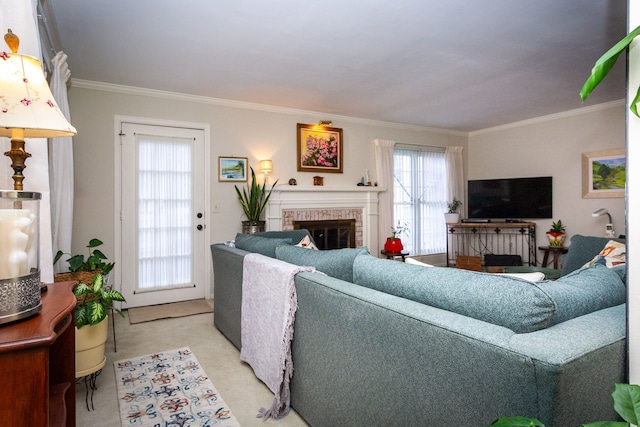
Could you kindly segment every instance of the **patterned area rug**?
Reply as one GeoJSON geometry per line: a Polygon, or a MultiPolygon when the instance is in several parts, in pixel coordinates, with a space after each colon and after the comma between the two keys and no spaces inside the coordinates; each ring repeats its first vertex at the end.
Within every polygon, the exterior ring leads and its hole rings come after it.
{"type": "Polygon", "coordinates": [[[216,426],[226,427],[240,425],[200,365],[189,347],[152,354],[132,359],[114,362],[122,426],[151,427],[188,426],[192,427],[199,426],[203,427],[216,426]]]}

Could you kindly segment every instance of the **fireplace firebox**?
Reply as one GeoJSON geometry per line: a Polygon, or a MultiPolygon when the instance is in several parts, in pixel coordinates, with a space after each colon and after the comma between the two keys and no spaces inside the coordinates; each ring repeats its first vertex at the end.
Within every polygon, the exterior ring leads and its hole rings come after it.
{"type": "Polygon", "coordinates": [[[352,248],[356,247],[356,219],[340,219],[338,220],[324,220],[302,221],[293,221],[293,229],[307,229],[312,236],[318,249],[325,250],[329,249],[352,248]]]}

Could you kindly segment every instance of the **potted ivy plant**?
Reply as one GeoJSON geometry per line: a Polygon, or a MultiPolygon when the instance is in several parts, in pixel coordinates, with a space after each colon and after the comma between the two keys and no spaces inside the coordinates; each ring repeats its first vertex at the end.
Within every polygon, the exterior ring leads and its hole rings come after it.
{"type": "Polygon", "coordinates": [[[107,278],[116,263],[109,262],[105,254],[97,248],[104,243],[96,238],[92,238],[86,247],[88,248],[88,255],[85,259],[85,254],[77,254],[75,255],[67,254],[59,250],[54,257],[53,264],[56,264],[65,254],[70,256],[66,261],[68,264],[68,272],[64,273],[58,273],[54,275],[54,282],[69,281],[77,281],[92,282],[94,275],[98,273],[104,274],[107,278]]]}
{"type": "Polygon", "coordinates": [[[123,295],[115,289],[105,289],[104,276],[99,273],[94,275],[90,284],[80,281],[73,291],[77,301],[75,313],[76,366],[76,379],[88,375],[102,368],[105,362],[105,345],[108,334],[108,310],[114,310],[124,318],[123,312],[114,306],[114,301],[125,302],[123,295]]]}
{"type": "Polygon", "coordinates": [[[448,202],[447,206],[449,211],[445,215],[445,223],[458,223],[460,220],[460,214],[458,210],[462,204],[460,200],[454,197],[452,201],[448,202]]]}
{"type": "Polygon", "coordinates": [[[553,222],[550,230],[546,234],[548,238],[549,242],[549,246],[558,247],[562,247],[564,243],[565,237],[566,239],[565,226],[560,219],[556,222],[553,222]]]}
{"type": "Polygon", "coordinates": [[[246,234],[251,234],[265,230],[265,221],[261,220],[262,214],[268,202],[272,192],[278,181],[277,179],[271,188],[267,190],[265,181],[261,187],[257,182],[256,174],[251,167],[251,182],[246,184],[246,188],[242,188],[242,192],[237,186],[234,186],[244,214],[248,220],[242,222],[242,232],[246,234]]]}

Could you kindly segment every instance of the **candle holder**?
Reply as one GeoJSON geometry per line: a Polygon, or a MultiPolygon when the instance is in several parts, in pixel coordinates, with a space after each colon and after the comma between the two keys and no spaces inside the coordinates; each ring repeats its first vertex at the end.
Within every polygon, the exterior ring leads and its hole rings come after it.
{"type": "Polygon", "coordinates": [[[41,289],[39,259],[39,213],[41,193],[21,191],[8,191],[0,190],[0,325],[29,317],[39,312],[41,308],[41,289]]]}

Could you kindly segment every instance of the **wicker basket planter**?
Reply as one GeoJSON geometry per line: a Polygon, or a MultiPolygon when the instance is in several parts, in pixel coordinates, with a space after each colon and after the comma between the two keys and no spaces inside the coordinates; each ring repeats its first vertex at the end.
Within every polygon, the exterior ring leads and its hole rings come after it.
{"type": "Polygon", "coordinates": [[[69,281],[80,282],[90,285],[93,281],[95,274],[100,274],[103,272],[100,270],[95,270],[93,271],[82,271],[74,272],[58,273],[54,274],[54,282],[65,282],[69,281]]]}

